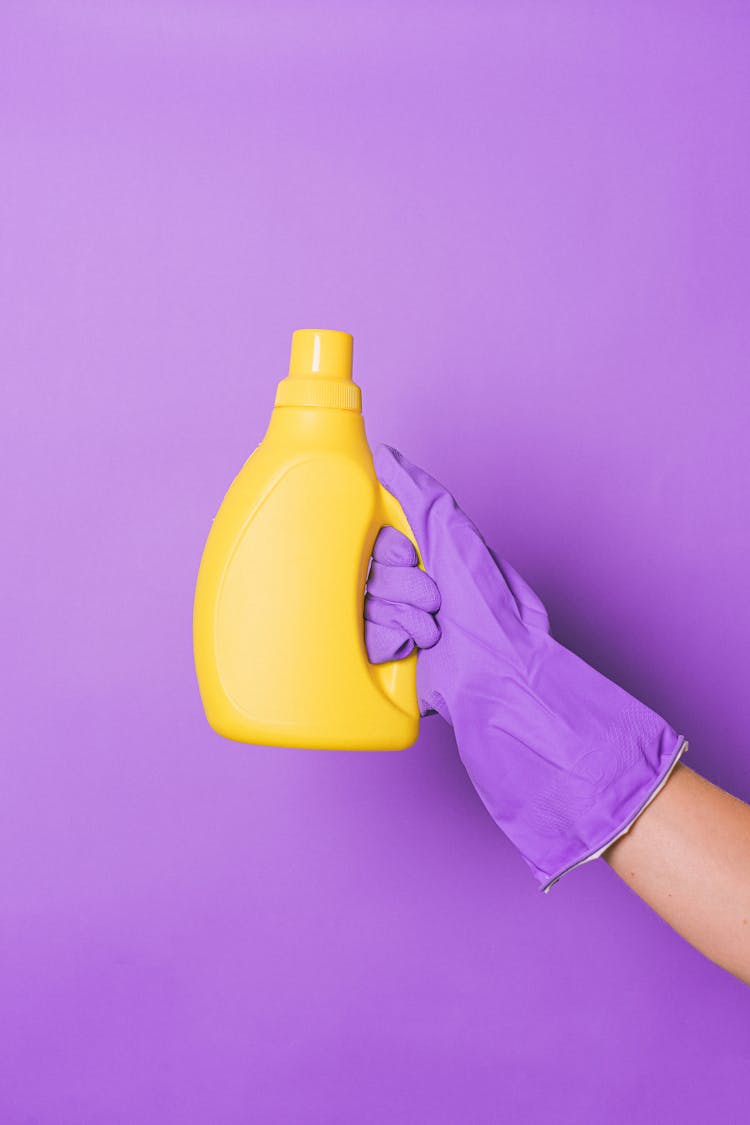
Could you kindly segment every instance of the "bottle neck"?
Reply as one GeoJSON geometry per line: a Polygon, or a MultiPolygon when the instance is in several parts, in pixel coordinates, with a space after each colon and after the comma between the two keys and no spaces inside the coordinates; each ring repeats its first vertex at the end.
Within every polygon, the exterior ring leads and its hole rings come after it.
{"type": "Polygon", "coordinates": [[[347,409],[339,409],[316,406],[277,406],[273,409],[265,440],[275,443],[279,441],[298,452],[328,453],[338,451],[359,455],[365,452],[370,456],[365,433],[363,414],[347,409]]]}

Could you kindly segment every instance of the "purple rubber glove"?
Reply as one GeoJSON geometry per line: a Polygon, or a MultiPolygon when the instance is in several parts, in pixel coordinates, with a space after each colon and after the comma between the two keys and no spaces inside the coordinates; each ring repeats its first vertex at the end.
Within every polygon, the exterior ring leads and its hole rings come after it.
{"type": "Polygon", "coordinates": [[[450,494],[434,479],[386,445],[375,450],[375,468],[380,481],[399,501],[414,533],[427,574],[417,568],[414,550],[408,540],[393,528],[383,528],[375,544],[365,603],[366,640],[371,661],[376,663],[405,656],[416,644],[421,650],[417,666],[417,688],[421,713],[437,712],[454,727],[459,752],[472,781],[493,818],[521,852],[545,891],[569,870],[601,854],[630,825],[658,791],[686,746],[684,739],[660,717],[551,638],[547,613],[539,598],[507,563],[497,559],[450,494]]]}

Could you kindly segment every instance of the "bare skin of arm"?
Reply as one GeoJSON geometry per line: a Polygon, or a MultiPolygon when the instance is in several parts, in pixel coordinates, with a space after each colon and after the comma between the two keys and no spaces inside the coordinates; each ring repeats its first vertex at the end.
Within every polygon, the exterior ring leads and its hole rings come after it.
{"type": "Polygon", "coordinates": [[[750,807],[679,764],[661,792],[640,816],[628,833],[620,839],[603,855],[614,871],[667,923],[707,957],[750,985],[750,807]]]}

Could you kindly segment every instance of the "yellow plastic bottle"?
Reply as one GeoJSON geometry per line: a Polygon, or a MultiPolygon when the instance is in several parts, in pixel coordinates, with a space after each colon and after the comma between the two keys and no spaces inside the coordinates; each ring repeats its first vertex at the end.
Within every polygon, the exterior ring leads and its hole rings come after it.
{"type": "Polygon", "coordinates": [[[199,570],[194,605],[194,655],[201,696],[209,724],[222,736],[243,742],[324,749],[387,750],[407,748],[418,737],[419,717],[415,685],[416,655],[384,665],[371,665],[364,644],[363,603],[368,563],[378,528],[390,523],[414,539],[400,505],[377,481],[363,423],[360,388],[352,382],[352,337],[344,332],[301,329],[293,334],[289,375],[279,383],[269,427],[263,440],[233,482],[213,522],[199,570]]]}

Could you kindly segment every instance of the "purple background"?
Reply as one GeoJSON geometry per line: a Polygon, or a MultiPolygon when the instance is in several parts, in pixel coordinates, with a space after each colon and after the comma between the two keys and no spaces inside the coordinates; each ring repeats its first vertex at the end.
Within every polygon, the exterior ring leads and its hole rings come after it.
{"type": "Polygon", "coordinates": [[[232,746],[206,727],[193,678],[190,626],[193,580],[210,519],[230,479],[262,435],[294,327],[325,326],[351,330],[370,436],[394,443],[449,485],[495,545],[548,602],[556,634],[691,736],[690,765],[749,798],[747,667],[750,5],[742,3],[233,4],[225,2],[6,3],[0,10],[3,413],[3,738],[0,837],[2,1125],[412,1123],[743,1121],[750,1093],[749,991],[682,943],[600,864],[591,864],[545,897],[477,800],[441,721],[426,720],[419,744],[401,755],[324,754],[232,746]]]}

